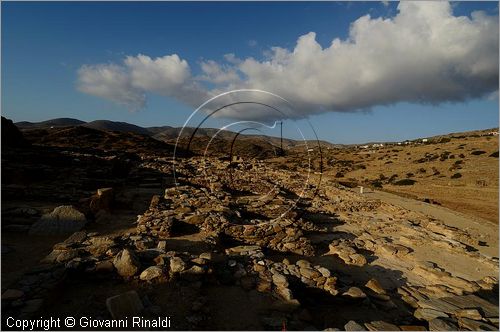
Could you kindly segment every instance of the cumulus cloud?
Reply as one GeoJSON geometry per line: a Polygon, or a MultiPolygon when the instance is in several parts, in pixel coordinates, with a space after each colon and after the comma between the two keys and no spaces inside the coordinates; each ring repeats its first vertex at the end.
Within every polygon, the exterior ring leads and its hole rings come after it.
{"type": "MultiPolygon", "coordinates": [[[[330,111],[352,111],[363,110],[378,105],[386,105],[401,102],[428,103],[457,102],[488,95],[498,90],[499,55],[498,50],[498,16],[490,16],[482,12],[473,12],[470,17],[453,15],[451,5],[446,2],[405,1],[398,4],[398,14],[390,18],[373,18],[369,15],[361,17],[351,24],[348,38],[344,40],[336,38],[325,48],[317,42],[315,33],[311,32],[299,37],[293,50],[274,46],[266,52],[262,60],[251,58],[240,59],[229,53],[222,62],[206,61],[200,63],[201,75],[192,75],[189,64],[176,55],[153,59],[143,55],[127,57],[122,65],[107,65],[83,66],[79,72],[79,86],[82,91],[123,104],[142,105],[146,91],[176,98],[196,107],[207,97],[229,89],[250,88],[270,91],[286,98],[295,106],[296,112],[292,117],[306,117],[312,114],[330,111]]],[[[244,111],[238,109],[233,112],[227,111],[225,115],[238,118],[242,116],[244,111]]]]}
{"type": "Polygon", "coordinates": [[[186,103],[190,104],[203,102],[209,96],[207,92],[197,81],[192,79],[190,67],[186,60],[181,59],[177,54],[154,58],[140,54],[136,56],[127,56],[121,65],[113,64],[83,65],[78,71],[78,89],[83,92],[110,100],[116,103],[127,106],[132,112],[145,107],[146,92],[151,92],[161,95],[174,98],[186,103]]]}
{"type": "MultiPolygon", "coordinates": [[[[199,79],[217,84],[232,83],[237,82],[241,79],[238,75],[237,69],[231,66],[227,65],[221,65],[216,62],[212,60],[201,62],[201,69],[204,74],[199,79]]],[[[231,56],[229,56],[229,61],[231,60],[231,56]]]]}
{"type": "Polygon", "coordinates": [[[83,65],[78,71],[78,89],[85,93],[107,99],[119,104],[127,106],[130,110],[137,110],[143,108],[146,100],[145,93],[133,87],[129,78],[129,74],[121,67],[117,65],[112,64],[108,65],[83,65]]]}
{"type": "Polygon", "coordinates": [[[130,79],[133,86],[140,89],[159,92],[159,93],[171,91],[177,89],[185,83],[190,76],[190,69],[186,60],[181,60],[177,54],[152,59],[148,56],[141,54],[135,57],[127,56],[124,62],[130,73],[130,79]]]}

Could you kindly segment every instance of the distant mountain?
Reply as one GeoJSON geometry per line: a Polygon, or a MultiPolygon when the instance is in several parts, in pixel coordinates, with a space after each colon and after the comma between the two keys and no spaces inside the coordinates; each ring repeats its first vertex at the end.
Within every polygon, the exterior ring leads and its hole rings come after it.
{"type": "Polygon", "coordinates": [[[151,135],[148,129],[135,125],[124,122],[118,122],[106,120],[97,120],[85,123],[80,125],[82,126],[93,129],[106,131],[129,132],[145,135],[151,135]]]}
{"type": "MultiPolygon", "coordinates": [[[[211,128],[199,128],[185,127],[183,130],[181,127],[161,126],[144,128],[139,126],[124,122],[119,122],[107,120],[98,120],[90,122],[86,122],[75,119],[62,118],[33,123],[29,122],[19,122],[15,124],[22,130],[41,129],[46,129],[64,127],[84,127],[102,131],[125,132],[149,136],[157,140],[171,144],[175,143],[182,129],[182,135],[180,142],[186,147],[191,136],[196,130],[195,137],[192,142],[191,149],[198,152],[203,151],[212,138],[217,134],[211,144],[213,149],[224,154],[235,137],[236,133],[231,131],[211,128]]],[[[298,148],[304,145],[304,141],[289,139],[263,135],[256,135],[240,134],[237,139],[240,149],[247,149],[252,156],[256,154],[268,157],[263,151],[273,151],[272,153],[283,144],[283,149],[298,148]]],[[[321,141],[321,146],[333,146],[333,144],[327,142],[321,141]]],[[[317,146],[316,141],[308,141],[308,145],[313,146],[317,146]]]]}
{"type": "Polygon", "coordinates": [[[150,135],[154,135],[163,131],[168,130],[174,127],[168,126],[158,126],[156,127],[149,127],[145,128],[152,134],[150,135]]]}
{"type": "MultiPolygon", "coordinates": [[[[157,130],[153,135],[154,138],[165,141],[176,140],[182,129],[182,139],[189,139],[194,132],[196,128],[188,127],[183,128],[179,127],[162,127],[162,130],[157,130]]],[[[210,138],[217,134],[217,138],[224,139],[231,139],[234,137],[235,133],[231,131],[223,130],[219,132],[219,129],[209,128],[197,128],[195,135],[197,137],[208,137],[210,138]]]]}
{"type": "MultiPolygon", "coordinates": [[[[219,129],[209,128],[198,128],[194,136],[198,139],[202,137],[211,138],[217,134],[216,138],[222,140],[233,140],[236,134],[235,132],[226,130],[219,131],[219,129]]],[[[153,137],[159,140],[171,142],[176,140],[182,128],[178,127],[177,128],[171,127],[156,127],[153,137]],[[159,128],[165,128],[162,130],[159,128]]],[[[277,147],[281,145],[281,141],[280,137],[262,135],[240,134],[237,140],[245,140],[255,142],[263,142],[277,147]]],[[[282,138],[283,146],[285,148],[295,147],[305,145],[304,140],[295,140],[286,138],[282,138]]],[[[189,139],[193,133],[195,129],[187,126],[182,132],[181,140],[189,139]]],[[[335,145],[328,142],[320,141],[322,147],[327,146],[333,147],[335,145]]],[[[312,140],[307,140],[307,145],[317,145],[317,142],[312,140]]],[[[149,130],[152,128],[146,128],[149,130]]]]}
{"type": "Polygon", "coordinates": [[[77,119],[69,118],[57,118],[40,122],[32,122],[24,121],[15,123],[16,126],[21,129],[34,128],[45,128],[56,127],[77,126],[85,123],[85,122],[77,119]]]}

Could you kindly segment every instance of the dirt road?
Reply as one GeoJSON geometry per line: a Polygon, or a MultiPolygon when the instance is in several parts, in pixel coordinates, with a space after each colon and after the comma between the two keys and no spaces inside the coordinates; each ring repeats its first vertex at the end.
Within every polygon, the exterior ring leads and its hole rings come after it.
{"type": "MultiPolygon", "coordinates": [[[[435,205],[385,192],[381,191],[375,191],[370,189],[364,188],[363,192],[363,196],[374,199],[378,199],[387,203],[393,204],[409,210],[421,213],[430,217],[441,221],[448,226],[466,230],[473,236],[481,241],[486,243],[486,245],[481,245],[476,248],[483,254],[493,257],[498,257],[498,225],[479,217],[468,216],[441,206],[435,205]]],[[[359,188],[352,189],[359,192],[359,188]]]]}

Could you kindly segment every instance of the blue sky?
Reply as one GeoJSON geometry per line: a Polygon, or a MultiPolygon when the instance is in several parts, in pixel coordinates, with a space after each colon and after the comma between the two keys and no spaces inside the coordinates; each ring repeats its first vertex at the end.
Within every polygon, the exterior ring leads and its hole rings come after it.
{"type": "MultiPolygon", "coordinates": [[[[147,55],[153,58],[176,54],[189,63],[193,75],[201,75],[200,63],[209,59],[223,63],[225,54],[232,53],[242,59],[252,57],[262,62],[271,47],[276,46],[293,51],[298,38],[312,31],[316,33],[315,39],[323,48],[328,47],[334,38],[347,39],[352,22],[367,14],[374,18],[380,17],[389,18],[397,14],[397,2],[386,6],[380,2],[338,3],[323,2],[319,3],[174,3],[154,2],[146,3],[118,2],[100,3],[93,2],[81,3],[52,2],[48,3],[2,2],[2,115],[17,121],[39,121],[60,117],[70,117],[84,120],[107,119],[128,122],[144,126],[182,125],[193,109],[182,100],[168,96],[147,92],[147,103],[144,109],[132,113],[126,106],[77,90],[78,70],[84,65],[121,63],[125,56],[147,55]]],[[[486,94],[463,101],[416,104],[411,102],[399,101],[386,106],[374,104],[369,111],[330,112],[310,115],[309,120],[321,139],[342,143],[357,143],[367,141],[400,140],[450,132],[496,127],[498,123],[498,99],[486,94]]],[[[498,16],[498,2],[466,2],[452,4],[453,16],[470,15],[473,10],[484,10],[489,15],[498,16]]],[[[298,137],[293,131],[285,129],[287,136],[298,137]]]]}

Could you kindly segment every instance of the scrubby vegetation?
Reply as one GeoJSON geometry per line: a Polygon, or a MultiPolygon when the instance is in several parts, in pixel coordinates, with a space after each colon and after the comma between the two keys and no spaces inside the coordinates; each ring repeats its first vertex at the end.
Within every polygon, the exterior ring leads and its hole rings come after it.
{"type": "Polygon", "coordinates": [[[473,155],[481,155],[486,153],[486,152],[481,150],[477,150],[470,153],[473,155]]]}
{"type": "Polygon", "coordinates": [[[397,181],[396,181],[392,184],[397,185],[403,186],[402,185],[408,186],[406,185],[412,185],[416,183],[416,181],[412,179],[402,179],[397,181]]]}

